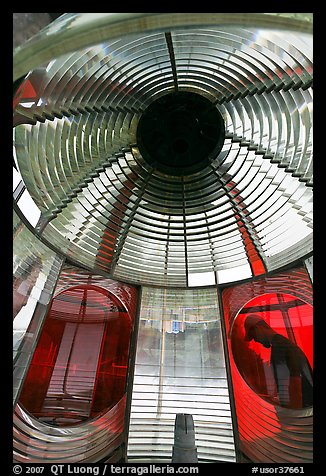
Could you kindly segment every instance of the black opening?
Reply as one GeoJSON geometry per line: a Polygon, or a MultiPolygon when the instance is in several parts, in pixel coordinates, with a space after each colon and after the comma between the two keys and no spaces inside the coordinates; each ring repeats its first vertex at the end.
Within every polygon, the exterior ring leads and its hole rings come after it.
{"type": "Polygon", "coordinates": [[[201,170],[208,164],[210,160],[217,157],[223,145],[225,136],[225,128],[223,119],[218,109],[206,98],[198,94],[187,92],[175,92],[164,96],[151,103],[140,118],[137,131],[137,141],[140,152],[147,163],[168,174],[175,175],[187,175],[201,170]]]}

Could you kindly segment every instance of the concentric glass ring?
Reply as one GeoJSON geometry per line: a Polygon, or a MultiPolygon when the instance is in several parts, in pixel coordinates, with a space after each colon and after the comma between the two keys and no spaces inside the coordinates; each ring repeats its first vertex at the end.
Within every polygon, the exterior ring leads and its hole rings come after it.
{"type": "Polygon", "coordinates": [[[197,20],[190,14],[123,14],[65,14],[23,47],[16,49],[15,65],[28,73],[17,93],[14,120],[14,149],[17,165],[26,186],[41,215],[35,230],[43,240],[76,264],[127,282],[178,287],[228,282],[247,278],[277,269],[312,252],[312,48],[311,19],[307,13],[295,19],[293,14],[233,14],[232,18],[226,14],[200,14],[197,20]],[[209,101],[222,117],[225,125],[224,146],[206,166],[190,174],[166,173],[144,160],[137,142],[137,128],[144,111],[156,100],[177,91],[197,94],[209,101]],[[28,72],[26,66],[35,62],[38,66],[28,72]],[[69,45],[62,44],[65,37],[73,39],[69,45]],[[88,46],[83,42],[89,32],[88,46]]]}
{"type": "MultiPolygon", "coordinates": [[[[246,14],[134,13],[130,14],[65,14],[14,51],[14,76],[16,91],[14,102],[14,159],[23,183],[40,214],[33,231],[43,243],[69,262],[110,278],[143,285],[177,288],[234,282],[278,270],[312,253],[312,16],[308,14],[246,14]],[[222,149],[203,167],[188,175],[165,173],[145,160],[137,142],[138,123],[146,110],[154,101],[177,91],[197,94],[208,100],[224,120],[225,134],[222,149]]],[[[17,461],[65,462],[98,461],[105,457],[114,437],[110,424],[122,429],[123,414],[118,407],[94,421],[65,430],[49,427],[34,419],[17,404],[14,419],[14,435],[17,461]]]]}

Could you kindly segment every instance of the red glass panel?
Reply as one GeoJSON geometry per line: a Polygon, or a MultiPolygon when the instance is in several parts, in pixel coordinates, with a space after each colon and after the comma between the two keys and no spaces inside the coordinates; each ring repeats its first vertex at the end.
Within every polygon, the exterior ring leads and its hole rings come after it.
{"type": "Polygon", "coordinates": [[[236,187],[235,182],[231,181],[226,184],[226,186],[229,192],[233,199],[235,216],[247,255],[252,272],[253,276],[258,276],[262,274],[266,273],[265,266],[259,254],[251,234],[249,233],[247,228],[243,220],[238,212],[241,210],[242,216],[248,215],[248,211],[239,191],[236,187]]]}
{"type": "Polygon", "coordinates": [[[94,285],[80,285],[71,287],[63,291],[54,298],[47,316],[20,395],[20,404],[38,419],[48,423],[61,426],[75,424],[97,416],[117,404],[123,398],[125,391],[131,330],[131,316],[120,299],[109,291],[94,285]]]}
{"type": "Polygon", "coordinates": [[[251,314],[257,314],[279,334],[292,341],[303,351],[311,367],[313,367],[313,318],[312,314],[313,292],[309,276],[305,268],[301,266],[272,276],[267,276],[245,283],[225,288],[222,292],[223,309],[235,404],[241,451],[254,462],[312,462],[313,422],[313,410],[312,406],[298,405],[297,401],[288,402],[289,406],[280,404],[275,378],[270,364],[271,348],[265,347],[254,340],[244,341],[245,334],[244,323],[246,317],[251,314]],[[285,324],[285,319],[290,324],[285,324]]]}
{"type": "Polygon", "coordinates": [[[19,102],[28,99],[33,100],[31,99],[36,99],[37,94],[30,80],[28,79],[22,83],[19,87],[14,97],[13,102],[13,108],[15,109],[19,102]]]}
{"type": "Polygon", "coordinates": [[[312,406],[312,359],[313,355],[312,344],[312,306],[291,295],[280,293],[269,293],[257,297],[249,301],[240,311],[232,326],[231,335],[231,345],[233,357],[240,373],[246,382],[258,395],[275,404],[290,408],[302,408],[312,406]]]}

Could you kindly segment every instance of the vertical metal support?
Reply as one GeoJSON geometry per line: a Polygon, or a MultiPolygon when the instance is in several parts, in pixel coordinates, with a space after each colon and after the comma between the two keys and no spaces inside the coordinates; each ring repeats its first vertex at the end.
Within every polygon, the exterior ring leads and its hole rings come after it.
{"type": "Polygon", "coordinates": [[[309,277],[312,285],[313,283],[313,255],[306,259],[305,259],[303,263],[309,277]]]}
{"type": "Polygon", "coordinates": [[[187,239],[187,229],[186,218],[186,214],[185,195],[186,197],[185,188],[185,184],[184,177],[182,177],[182,197],[183,217],[183,223],[184,239],[184,243],[185,263],[186,281],[186,285],[188,288],[189,284],[189,279],[188,260],[187,239]]]}
{"type": "Polygon", "coordinates": [[[166,32],[165,34],[165,38],[167,45],[169,53],[171,66],[173,78],[175,92],[178,92],[178,82],[176,66],[172,37],[171,32],[166,32]]]}
{"type": "Polygon", "coordinates": [[[142,297],[142,289],[143,288],[139,287],[138,292],[138,299],[136,313],[132,333],[130,345],[129,359],[128,366],[128,373],[126,381],[126,400],[125,419],[124,423],[125,439],[125,443],[123,449],[123,453],[122,458],[124,462],[127,462],[127,454],[130,420],[131,406],[133,385],[134,375],[136,360],[136,356],[138,337],[139,324],[140,320],[140,316],[142,297]]]}
{"type": "Polygon", "coordinates": [[[241,462],[240,438],[239,433],[237,416],[235,402],[231,369],[227,339],[227,335],[226,330],[224,316],[224,310],[222,298],[222,294],[223,288],[222,289],[218,287],[217,290],[218,304],[220,309],[222,338],[227,378],[229,393],[231,413],[233,431],[235,448],[236,458],[236,462],[241,462]]]}

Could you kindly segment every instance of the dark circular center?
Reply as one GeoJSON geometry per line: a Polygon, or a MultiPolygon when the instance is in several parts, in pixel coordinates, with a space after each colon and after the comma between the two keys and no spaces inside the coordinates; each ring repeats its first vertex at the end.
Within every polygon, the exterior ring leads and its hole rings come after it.
{"type": "Polygon", "coordinates": [[[187,140],[182,137],[178,137],[180,138],[176,138],[176,139],[173,143],[173,148],[176,153],[180,154],[184,153],[188,150],[189,146],[189,144],[187,140]]]}
{"type": "Polygon", "coordinates": [[[151,103],[141,116],[137,130],[137,141],[140,152],[147,163],[168,174],[177,175],[187,175],[198,171],[205,167],[211,159],[217,157],[223,145],[225,136],[225,128],[223,119],[218,109],[206,98],[198,94],[187,92],[177,92],[168,94],[151,103]]]}

